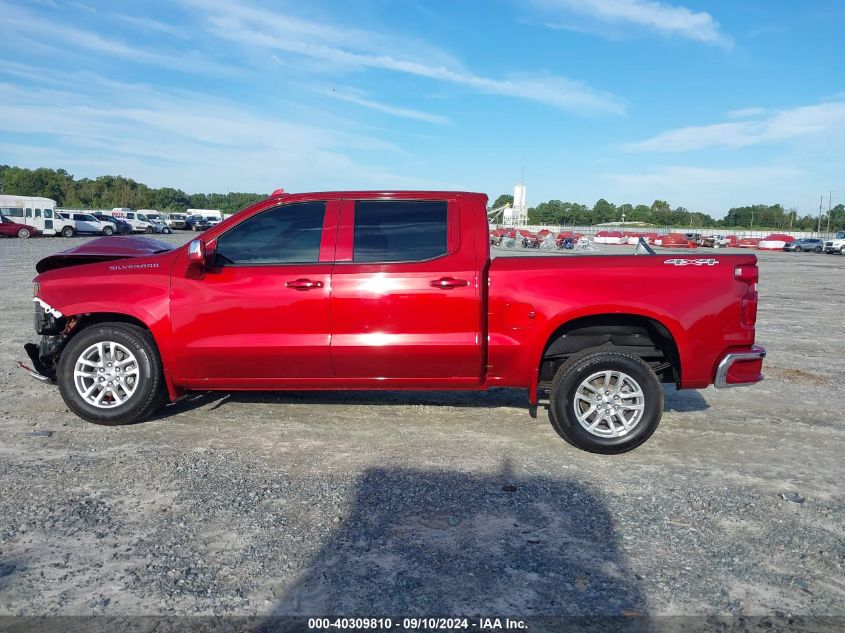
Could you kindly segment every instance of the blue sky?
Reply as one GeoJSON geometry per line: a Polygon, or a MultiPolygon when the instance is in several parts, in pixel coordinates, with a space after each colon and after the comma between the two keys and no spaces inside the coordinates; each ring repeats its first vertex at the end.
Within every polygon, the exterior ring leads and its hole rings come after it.
{"type": "Polygon", "coordinates": [[[818,209],[819,195],[834,189],[834,204],[845,201],[845,54],[841,41],[845,4],[839,1],[660,2],[649,0],[348,0],[344,2],[226,2],[219,0],[123,1],[0,0],[0,20],[4,28],[0,73],[0,163],[65,168],[77,177],[121,174],[149,184],[206,192],[373,188],[439,188],[509,193],[524,169],[530,205],[553,198],[591,204],[601,196],[614,202],[649,203],[656,198],[721,217],[732,205],[781,202],[806,214],[818,209]]]}

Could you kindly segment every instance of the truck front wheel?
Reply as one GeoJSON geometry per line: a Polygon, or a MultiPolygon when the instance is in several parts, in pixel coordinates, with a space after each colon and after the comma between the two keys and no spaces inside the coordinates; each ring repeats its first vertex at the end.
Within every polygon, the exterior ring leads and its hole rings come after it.
{"type": "Polygon", "coordinates": [[[73,228],[69,226],[66,226],[62,229],[61,234],[62,236],[67,238],[72,237],[74,236],[75,232],[73,228]]]}
{"type": "Polygon", "coordinates": [[[102,425],[121,425],[140,421],[149,415],[162,401],[164,388],[161,362],[152,336],[143,328],[123,323],[104,323],[88,327],[72,338],[62,352],[58,365],[57,380],[61,395],[69,408],[84,420],[102,425]]]}
{"type": "Polygon", "coordinates": [[[663,393],[660,381],[650,366],[638,357],[620,352],[593,349],[576,354],[558,368],[551,385],[550,396],[550,419],[553,427],[560,436],[575,447],[594,453],[617,454],[632,450],[647,440],[657,428],[663,413],[663,393]]]}

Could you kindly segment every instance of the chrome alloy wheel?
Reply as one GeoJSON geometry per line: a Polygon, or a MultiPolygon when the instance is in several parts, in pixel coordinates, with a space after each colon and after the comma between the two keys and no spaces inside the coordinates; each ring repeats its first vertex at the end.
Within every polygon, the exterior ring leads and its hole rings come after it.
{"type": "Polygon", "coordinates": [[[582,427],[590,433],[599,437],[608,438],[621,437],[631,432],[639,423],[643,417],[645,401],[643,390],[633,377],[620,371],[606,370],[592,374],[582,381],[576,390],[573,404],[575,416],[582,427]]]}
{"type": "Polygon", "coordinates": [[[90,346],[84,350],[75,363],[74,376],[74,383],[77,391],[84,401],[96,407],[105,409],[117,407],[129,400],[137,389],[139,378],[139,369],[137,360],[130,350],[122,344],[110,341],[103,341],[90,346]]]}

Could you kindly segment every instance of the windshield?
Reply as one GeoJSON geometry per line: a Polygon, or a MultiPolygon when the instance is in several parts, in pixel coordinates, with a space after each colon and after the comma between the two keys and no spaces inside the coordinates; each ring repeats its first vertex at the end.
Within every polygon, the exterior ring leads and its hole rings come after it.
{"type": "Polygon", "coordinates": [[[143,214],[139,213],[137,215],[137,219],[141,221],[145,221],[145,222],[149,221],[147,217],[143,214]]]}
{"type": "Polygon", "coordinates": [[[836,239],[845,239],[845,231],[840,231],[836,233],[836,239]]]}

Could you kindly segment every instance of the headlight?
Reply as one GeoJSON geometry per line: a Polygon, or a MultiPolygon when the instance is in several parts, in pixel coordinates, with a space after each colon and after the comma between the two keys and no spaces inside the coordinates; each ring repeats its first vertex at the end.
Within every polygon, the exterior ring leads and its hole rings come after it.
{"type": "Polygon", "coordinates": [[[40,289],[40,284],[37,282],[33,282],[33,297],[37,297],[39,293],[40,289]]]}

